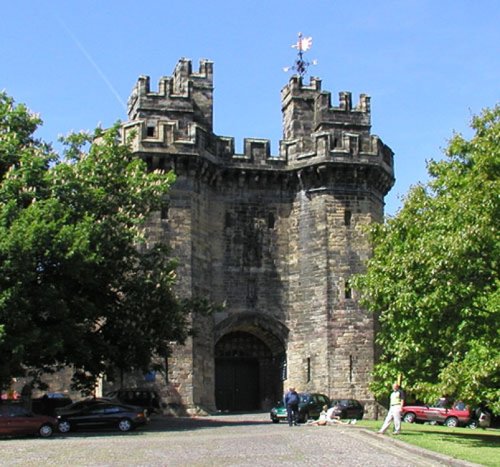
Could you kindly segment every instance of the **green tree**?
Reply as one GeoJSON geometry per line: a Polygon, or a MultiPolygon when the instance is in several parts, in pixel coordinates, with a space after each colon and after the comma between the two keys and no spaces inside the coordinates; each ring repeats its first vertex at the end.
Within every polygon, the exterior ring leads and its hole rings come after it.
{"type": "Polygon", "coordinates": [[[146,247],[144,221],[153,210],[158,209],[174,178],[173,174],[148,171],[144,162],[132,155],[128,147],[120,142],[118,125],[107,131],[97,129],[94,134],[75,134],[65,139],[66,148],[63,157],[58,157],[48,145],[36,139],[34,134],[41,120],[5,94],[0,94],[0,328],[4,329],[0,341],[0,386],[5,386],[13,376],[28,374],[38,381],[43,373],[69,366],[73,367],[75,388],[91,390],[98,375],[116,371],[149,370],[154,356],[166,357],[170,341],[183,342],[189,333],[189,313],[199,308],[194,301],[181,301],[174,295],[175,265],[164,245],[146,247]]]}
{"type": "Polygon", "coordinates": [[[486,401],[496,412],[500,412],[500,319],[499,272],[500,244],[498,235],[500,216],[500,105],[473,118],[471,127],[476,132],[470,141],[457,134],[450,141],[443,160],[429,162],[428,167],[430,182],[412,187],[397,215],[372,229],[374,253],[368,263],[367,272],[355,279],[355,286],[362,294],[362,303],[378,317],[379,328],[376,339],[379,349],[379,359],[374,371],[372,389],[377,396],[382,396],[391,381],[402,375],[406,389],[421,399],[432,402],[441,394],[447,394],[471,402],[486,401]]]}

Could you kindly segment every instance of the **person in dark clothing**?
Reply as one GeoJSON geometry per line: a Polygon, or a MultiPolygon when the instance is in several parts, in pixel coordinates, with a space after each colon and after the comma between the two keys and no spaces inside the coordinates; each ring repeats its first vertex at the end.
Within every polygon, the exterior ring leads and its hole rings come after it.
{"type": "Polygon", "coordinates": [[[289,426],[296,426],[297,424],[298,417],[299,395],[292,386],[285,395],[284,398],[284,404],[286,408],[287,412],[287,418],[289,426]]]}

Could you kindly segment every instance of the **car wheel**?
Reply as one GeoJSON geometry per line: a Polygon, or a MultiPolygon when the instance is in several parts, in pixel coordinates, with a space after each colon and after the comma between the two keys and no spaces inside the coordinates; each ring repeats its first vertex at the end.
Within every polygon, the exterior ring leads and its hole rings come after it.
{"type": "Polygon", "coordinates": [[[72,430],[71,429],[72,427],[69,421],[67,420],[61,420],[58,425],[58,428],[61,433],[67,433],[72,430]]]}
{"type": "Polygon", "coordinates": [[[472,429],[476,429],[479,425],[478,421],[476,420],[471,420],[467,426],[472,429]]]}
{"type": "Polygon", "coordinates": [[[133,425],[130,419],[123,419],[118,422],[118,427],[120,431],[125,432],[131,431],[133,429],[133,425]]]}
{"type": "Polygon", "coordinates": [[[303,412],[305,413],[299,414],[298,418],[298,422],[301,423],[306,423],[309,418],[309,413],[307,412],[303,412]]]}
{"type": "Polygon", "coordinates": [[[44,438],[49,437],[53,434],[53,427],[49,424],[43,424],[39,429],[39,435],[44,438]]]}
{"type": "Polygon", "coordinates": [[[445,420],[444,425],[448,427],[457,427],[458,425],[458,419],[455,417],[450,417],[445,420]]]}
{"type": "Polygon", "coordinates": [[[410,412],[409,412],[405,414],[403,418],[403,421],[407,423],[414,423],[416,419],[416,415],[414,413],[410,412]]]}
{"type": "Polygon", "coordinates": [[[279,423],[279,419],[278,418],[274,418],[273,420],[272,418],[272,423],[279,423]]]}

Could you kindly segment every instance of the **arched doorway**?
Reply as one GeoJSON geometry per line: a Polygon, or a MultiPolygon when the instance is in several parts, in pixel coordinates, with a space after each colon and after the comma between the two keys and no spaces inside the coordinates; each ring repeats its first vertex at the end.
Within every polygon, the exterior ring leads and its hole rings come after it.
{"type": "Polygon", "coordinates": [[[215,347],[215,392],[216,406],[218,410],[237,411],[248,411],[266,409],[281,397],[283,369],[285,358],[284,350],[275,337],[269,345],[253,333],[238,330],[226,334],[219,339],[215,347]]]}

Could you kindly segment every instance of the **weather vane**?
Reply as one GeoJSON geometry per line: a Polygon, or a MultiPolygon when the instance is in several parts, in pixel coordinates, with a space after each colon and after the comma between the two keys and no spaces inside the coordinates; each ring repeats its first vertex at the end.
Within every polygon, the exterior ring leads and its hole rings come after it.
{"type": "Polygon", "coordinates": [[[312,37],[304,37],[299,31],[297,42],[290,47],[295,48],[298,50],[297,57],[293,66],[284,67],[284,71],[287,72],[291,70],[296,70],[302,78],[307,72],[307,70],[310,65],[316,65],[318,60],[314,60],[311,62],[304,60],[303,54],[312,47],[312,37]]]}

